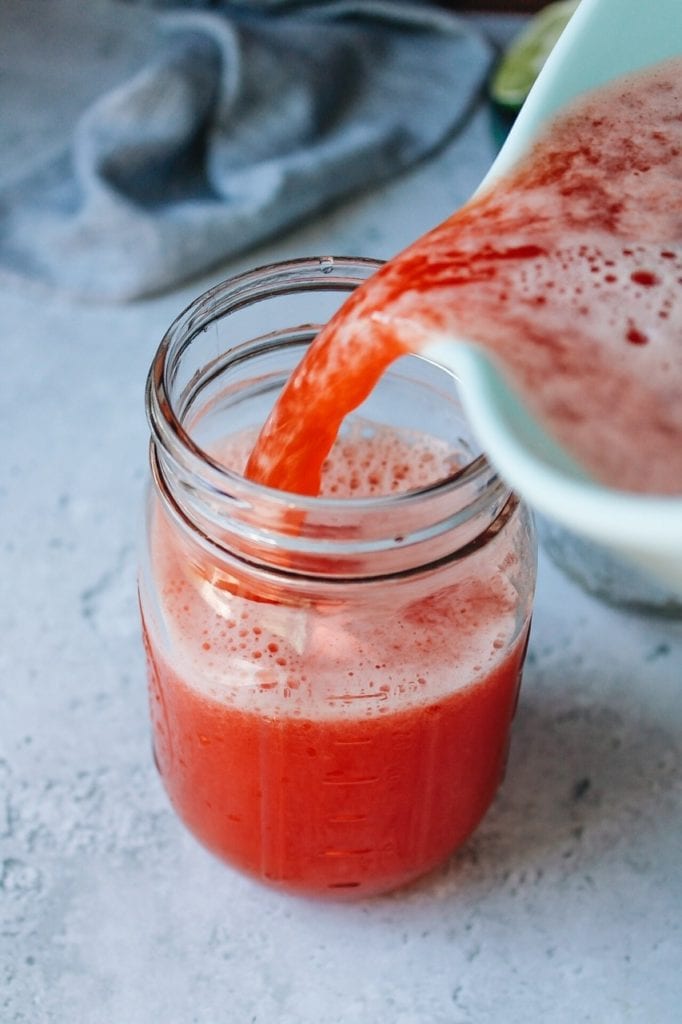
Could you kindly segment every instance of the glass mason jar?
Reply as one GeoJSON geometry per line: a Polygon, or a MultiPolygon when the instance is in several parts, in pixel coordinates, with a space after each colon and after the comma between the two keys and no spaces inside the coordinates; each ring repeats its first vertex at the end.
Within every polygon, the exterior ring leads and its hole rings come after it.
{"type": "Polygon", "coordinates": [[[529,629],[536,563],[532,519],[477,449],[460,407],[455,379],[446,371],[417,355],[398,359],[363,405],[345,421],[321,498],[304,497],[258,485],[241,475],[250,446],[287,377],[318,331],[351,290],[379,266],[373,260],[299,259],[236,276],[200,296],[170,327],[152,363],[147,389],[152,477],[139,582],[156,763],[174,808],[195,837],[230,864],[282,889],[340,898],[380,892],[401,885],[438,864],[471,834],[493,799],[502,777],[529,629]]]}

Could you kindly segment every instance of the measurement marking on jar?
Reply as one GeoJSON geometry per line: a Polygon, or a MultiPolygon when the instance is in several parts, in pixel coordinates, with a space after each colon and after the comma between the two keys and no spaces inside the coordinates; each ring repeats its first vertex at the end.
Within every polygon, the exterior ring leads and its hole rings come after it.
{"type": "Polygon", "coordinates": [[[351,747],[356,746],[358,747],[371,745],[371,740],[367,738],[362,739],[350,739],[346,740],[340,739],[336,739],[334,746],[339,747],[351,747]]]}
{"type": "Polygon", "coordinates": [[[328,849],[321,852],[324,857],[335,858],[340,858],[360,856],[365,856],[374,852],[375,852],[374,847],[369,847],[365,848],[347,850],[339,849],[328,849]]]}
{"type": "Polygon", "coordinates": [[[382,701],[388,699],[388,693],[384,691],[380,691],[375,693],[353,693],[333,694],[327,699],[331,702],[335,701],[354,702],[360,700],[369,700],[382,701]]]}
{"type": "Polygon", "coordinates": [[[322,785],[341,786],[358,786],[377,783],[380,777],[376,775],[359,777],[353,778],[354,777],[343,776],[339,773],[338,777],[335,777],[330,774],[322,780],[322,785]]]}

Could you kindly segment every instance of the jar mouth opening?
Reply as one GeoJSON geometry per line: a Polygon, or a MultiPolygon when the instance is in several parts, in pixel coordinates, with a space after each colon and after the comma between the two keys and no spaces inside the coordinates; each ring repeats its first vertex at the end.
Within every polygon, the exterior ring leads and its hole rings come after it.
{"type": "MultiPolygon", "coordinates": [[[[489,486],[500,485],[499,477],[484,453],[478,454],[446,476],[419,487],[397,492],[358,497],[309,496],[277,489],[252,480],[222,463],[198,442],[186,425],[178,396],[174,394],[178,364],[187,348],[210,324],[257,302],[265,290],[278,296],[293,295],[305,288],[323,291],[352,291],[358,284],[358,273],[365,279],[382,266],[382,261],[363,258],[335,257],[306,257],[261,266],[219,283],[199,296],[178,316],[165,333],[153,359],[146,385],[146,407],[154,444],[182,470],[189,473],[216,495],[247,502],[266,502],[271,508],[290,509],[294,507],[302,512],[359,514],[404,508],[466,489],[475,482],[489,486]]],[[[236,346],[220,360],[220,371],[279,345],[277,332],[258,338],[258,349],[250,343],[236,346]]],[[[435,365],[431,360],[416,354],[413,358],[435,365]]],[[[437,367],[446,376],[455,379],[451,371],[437,367]]]]}

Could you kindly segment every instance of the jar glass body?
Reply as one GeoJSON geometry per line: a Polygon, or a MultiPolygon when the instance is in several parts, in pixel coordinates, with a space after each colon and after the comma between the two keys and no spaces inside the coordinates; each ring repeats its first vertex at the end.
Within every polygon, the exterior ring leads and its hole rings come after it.
{"type": "Polygon", "coordinates": [[[365,896],[402,885],[438,864],[470,835],[491,803],[502,777],[528,633],[535,579],[535,542],[531,517],[475,448],[450,374],[414,355],[398,361],[344,426],[334,480],[323,498],[305,498],[258,486],[241,475],[246,452],[284,382],[315,334],[351,289],[376,268],[371,261],[303,260],[266,268],[227,282],[198,299],[171,327],[152,366],[148,386],[152,473],[139,578],[155,757],[164,785],[179,816],[200,841],[230,864],[282,889],[339,898],[365,896]],[[373,490],[367,479],[385,473],[373,490]],[[434,459],[442,469],[432,480],[434,459]]]}

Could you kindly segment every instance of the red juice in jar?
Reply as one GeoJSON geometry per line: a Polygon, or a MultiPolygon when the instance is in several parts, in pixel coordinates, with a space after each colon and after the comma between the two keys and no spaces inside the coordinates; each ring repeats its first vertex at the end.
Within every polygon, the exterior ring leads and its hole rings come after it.
{"type": "MultiPolygon", "coordinates": [[[[149,520],[149,565],[141,580],[155,753],[161,776],[177,814],[203,844],[236,868],[284,890],[338,898],[358,897],[392,889],[435,867],[471,834],[489,807],[503,775],[529,623],[534,579],[534,541],[527,514],[465,438],[457,449],[442,436],[465,427],[451,419],[433,435],[417,428],[425,409],[444,400],[431,383],[448,375],[411,356],[430,384],[407,379],[406,370],[386,375],[385,384],[416,404],[410,428],[354,417],[333,448],[324,468],[319,514],[295,496],[266,492],[258,513],[260,521],[276,519],[268,494],[287,511],[275,525],[276,545],[230,536],[231,558],[204,537],[225,542],[204,509],[199,531],[183,529],[161,491],[153,497],[149,520]],[[304,547],[321,541],[313,555],[304,547]]],[[[241,475],[254,439],[254,430],[206,443],[216,464],[241,475]]],[[[400,406],[394,390],[384,401],[383,410],[400,406]]]]}
{"type": "MultiPolygon", "coordinates": [[[[317,715],[314,706],[304,714],[288,714],[281,704],[264,713],[257,700],[243,710],[215,696],[207,696],[158,659],[148,645],[157,762],[173,804],[186,825],[209,849],[240,869],[266,882],[315,895],[367,895],[397,887],[437,865],[470,835],[490,805],[503,774],[508,733],[519,683],[523,645],[520,640],[499,664],[457,692],[435,700],[427,694],[406,711],[402,694],[396,702],[387,693],[380,707],[360,708],[342,694],[332,696],[317,715]],[[181,745],[183,756],[174,757],[174,743],[181,745]]],[[[315,686],[315,678],[291,681],[296,686],[315,686]]]]}

